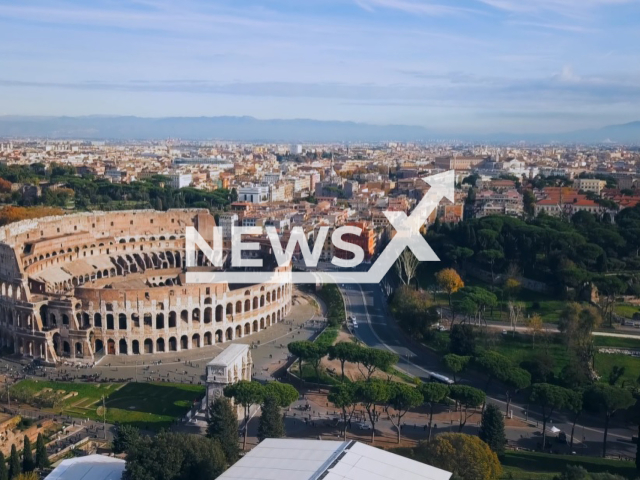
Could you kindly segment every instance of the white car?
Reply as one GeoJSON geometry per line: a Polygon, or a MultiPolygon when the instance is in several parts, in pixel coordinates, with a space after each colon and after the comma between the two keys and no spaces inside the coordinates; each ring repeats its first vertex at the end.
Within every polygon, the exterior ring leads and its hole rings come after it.
{"type": "Polygon", "coordinates": [[[358,428],[362,430],[371,430],[371,425],[368,423],[363,422],[359,424],[358,423],[358,428]]]}
{"type": "Polygon", "coordinates": [[[358,328],[358,324],[356,320],[354,319],[352,323],[353,323],[353,328],[357,329],[358,328]]]}

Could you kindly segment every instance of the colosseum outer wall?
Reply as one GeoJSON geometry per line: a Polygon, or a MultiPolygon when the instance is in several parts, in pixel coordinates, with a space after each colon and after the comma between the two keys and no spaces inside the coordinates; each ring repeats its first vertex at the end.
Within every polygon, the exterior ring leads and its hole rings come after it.
{"type": "MultiPolygon", "coordinates": [[[[184,237],[186,225],[209,227],[215,223],[207,210],[170,210],[166,212],[146,211],[104,212],[85,213],[18,222],[0,229],[0,346],[13,352],[53,362],[66,358],[93,361],[97,354],[124,355],[178,351],[220,343],[257,332],[284,318],[290,311],[292,285],[191,285],[184,282],[184,237]]],[[[206,258],[199,255],[199,265],[207,266],[206,258]]]]}

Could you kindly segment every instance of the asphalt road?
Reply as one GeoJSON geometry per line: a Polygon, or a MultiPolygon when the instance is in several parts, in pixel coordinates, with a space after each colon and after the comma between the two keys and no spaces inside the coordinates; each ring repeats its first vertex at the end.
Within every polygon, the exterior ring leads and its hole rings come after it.
{"type": "MultiPolygon", "coordinates": [[[[346,284],[341,286],[348,315],[357,318],[358,328],[354,330],[357,338],[369,346],[389,350],[399,355],[398,369],[427,381],[431,372],[448,375],[442,368],[439,356],[430,350],[406,337],[388,313],[386,297],[380,285],[350,285],[346,284]]],[[[576,444],[573,449],[579,454],[588,453],[596,456],[601,452],[603,433],[602,429],[603,418],[583,414],[576,425],[575,432],[576,444]]],[[[635,457],[636,445],[631,443],[631,438],[637,431],[634,426],[626,424],[623,419],[614,417],[608,436],[607,454],[635,457]]],[[[512,401],[511,408],[514,416],[541,422],[542,417],[534,407],[529,408],[526,398],[517,398],[512,401]]],[[[505,396],[498,385],[494,385],[488,392],[488,401],[496,404],[502,408],[506,408],[505,396]]],[[[569,437],[571,430],[571,422],[562,414],[554,414],[552,418],[553,425],[565,432],[569,437]]],[[[484,379],[471,379],[466,378],[461,381],[479,388],[484,388],[484,379]]],[[[509,439],[517,441],[518,437],[517,432],[508,432],[509,439]]]]}

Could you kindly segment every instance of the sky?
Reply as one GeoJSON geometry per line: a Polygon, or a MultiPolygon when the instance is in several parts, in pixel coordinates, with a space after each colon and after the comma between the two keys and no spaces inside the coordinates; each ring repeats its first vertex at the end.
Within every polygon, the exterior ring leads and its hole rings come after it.
{"type": "Polygon", "coordinates": [[[436,133],[553,133],[640,120],[640,0],[127,0],[0,0],[0,115],[135,115],[148,117],[246,115],[262,118],[305,118],[423,126],[436,133]]]}

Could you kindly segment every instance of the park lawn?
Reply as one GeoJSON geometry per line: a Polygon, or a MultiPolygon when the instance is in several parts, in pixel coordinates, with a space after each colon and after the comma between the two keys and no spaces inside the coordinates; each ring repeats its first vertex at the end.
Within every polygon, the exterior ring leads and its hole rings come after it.
{"type": "Polygon", "coordinates": [[[149,429],[158,429],[168,427],[175,419],[180,418],[188,412],[195,400],[199,400],[204,396],[205,387],[200,385],[161,383],[129,383],[125,384],[105,383],[100,384],[23,380],[12,387],[12,391],[22,390],[32,394],[45,388],[70,392],[78,392],[77,396],[72,397],[62,402],[61,409],[55,409],[61,413],[81,418],[103,420],[101,397],[105,395],[106,419],[107,423],[123,423],[149,429]]]}
{"type": "Polygon", "coordinates": [[[626,304],[617,304],[614,308],[616,314],[626,318],[633,318],[633,314],[640,312],[640,307],[634,305],[626,304]]]}
{"type": "Polygon", "coordinates": [[[559,475],[565,470],[567,465],[579,465],[592,473],[606,472],[621,475],[627,478],[635,478],[636,473],[635,464],[631,462],[604,459],[596,457],[588,457],[550,454],[520,451],[506,451],[501,461],[503,468],[503,479],[511,478],[521,480],[551,480],[555,475],[559,475]]]}
{"type": "Polygon", "coordinates": [[[195,401],[201,400],[205,393],[205,387],[200,385],[163,383],[128,383],[109,397],[106,403],[106,420],[110,423],[118,423],[131,424],[140,428],[157,429],[168,427],[173,421],[184,416],[189,410],[195,401]]]}
{"type": "Polygon", "coordinates": [[[594,337],[594,342],[595,346],[602,347],[625,348],[636,349],[640,349],[640,336],[636,338],[612,337],[596,335],[594,337]]]}
{"type": "Polygon", "coordinates": [[[518,334],[514,337],[509,334],[497,337],[493,337],[496,341],[482,345],[485,349],[496,351],[510,359],[517,365],[537,354],[542,354],[552,357],[554,361],[554,373],[559,374],[563,367],[567,365],[570,361],[569,352],[564,344],[554,342],[553,337],[548,340],[543,340],[542,336],[538,336],[534,344],[531,335],[518,334]]]}
{"type": "Polygon", "coordinates": [[[607,382],[610,373],[614,366],[623,367],[625,368],[625,372],[617,384],[622,385],[622,381],[627,385],[635,385],[640,375],[640,359],[628,355],[620,354],[597,353],[595,360],[595,369],[600,377],[600,382],[607,382]]]}

